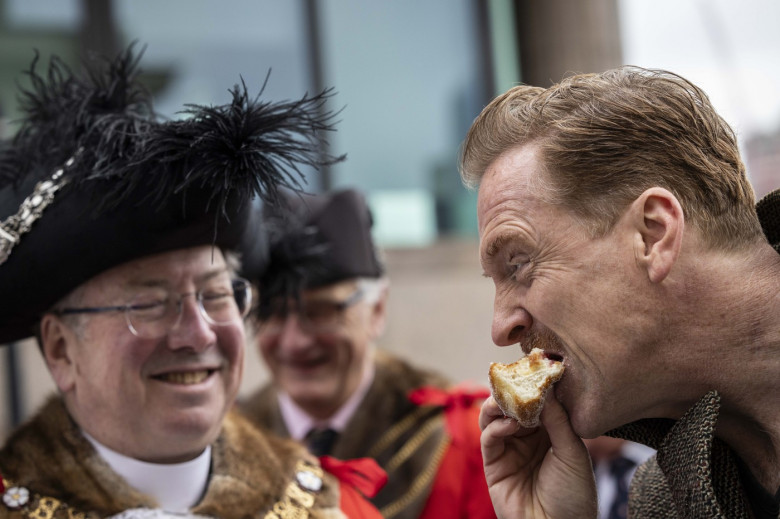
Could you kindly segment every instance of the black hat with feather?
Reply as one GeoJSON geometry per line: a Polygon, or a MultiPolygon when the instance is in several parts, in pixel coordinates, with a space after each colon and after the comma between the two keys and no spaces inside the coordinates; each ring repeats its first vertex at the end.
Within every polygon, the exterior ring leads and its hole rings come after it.
{"type": "Polygon", "coordinates": [[[363,194],[355,189],[344,189],[317,195],[295,193],[287,195],[284,212],[269,206],[254,214],[254,221],[263,222],[262,230],[268,243],[267,248],[257,248],[251,234],[247,233],[242,253],[244,274],[258,286],[260,299],[258,311],[261,315],[288,300],[297,301],[304,290],[316,288],[355,278],[378,278],[384,275],[384,267],[378,255],[371,233],[373,218],[363,194]]]}
{"type": "Polygon", "coordinates": [[[232,101],[219,106],[186,105],[187,119],[163,121],[154,114],[149,95],[138,83],[138,57],[131,47],[115,59],[89,62],[85,74],[77,75],[55,56],[43,76],[36,71],[37,55],[27,73],[32,85],[20,94],[24,116],[21,127],[12,140],[0,143],[0,344],[30,337],[42,314],[78,286],[107,269],[144,256],[201,245],[212,245],[227,250],[236,250],[246,230],[253,199],[259,197],[268,207],[277,207],[282,200],[280,188],[301,189],[300,165],[319,166],[343,159],[320,154],[322,133],[332,130],[334,114],[323,109],[332,91],[294,101],[272,103],[249,97],[244,83],[231,89],[232,101]]]}

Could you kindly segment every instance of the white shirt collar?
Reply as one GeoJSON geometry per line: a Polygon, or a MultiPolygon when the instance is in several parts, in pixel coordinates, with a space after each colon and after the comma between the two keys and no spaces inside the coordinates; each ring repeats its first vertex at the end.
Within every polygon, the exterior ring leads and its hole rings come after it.
{"type": "Polygon", "coordinates": [[[372,357],[364,370],[359,384],[356,390],[340,408],[327,420],[316,420],[299,407],[286,392],[279,391],[277,396],[281,414],[290,435],[293,439],[301,441],[312,428],[330,428],[342,432],[368,391],[375,375],[375,369],[372,357]]]}
{"type": "Polygon", "coordinates": [[[112,450],[103,445],[88,434],[82,431],[84,435],[91,443],[99,454],[117,474],[121,476],[133,487],[143,493],[156,499],[163,510],[175,513],[184,513],[198,503],[204,492],[208,483],[211,460],[211,447],[207,446],[203,453],[194,459],[183,463],[167,464],[148,463],[131,458],[112,450]]]}

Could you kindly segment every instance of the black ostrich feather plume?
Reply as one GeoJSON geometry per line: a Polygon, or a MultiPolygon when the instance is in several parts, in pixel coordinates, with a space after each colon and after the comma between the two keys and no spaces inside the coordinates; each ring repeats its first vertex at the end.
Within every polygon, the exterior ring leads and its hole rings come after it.
{"type": "Polygon", "coordinates": [[[37,52],[25,75],[31,84],[27,89],[20,85],[19,103],[23,116],[20,128],[11,141],[0,149],[0,188],[10,183],[18,183],[33,172],[37,178],[50,175],[78,152],[79,167],[68,169],[71,181],[80,182],[99,172],[112,169],[116,161],[129,158],[138,152],[139,145],[148,132],[154,116],[149,94],[136,79],[139,72],[138,65],[142,52],[135,56],[132,45],[115,59],[95,58],[85,62],[85,73],[78,77],[59,57],[52,56],[46,72],[42,74],[37,71],[39,56],[37,52]]]}
{"type": "Polygon", "coordinates": [[[213,186],[210,202],[218,204],[217,215],[225,216],[224,209],[228,196],[239,196],[239,204],[256,195],[273,207],[285,204],[280,189],[287,188],[301,192],[304,179],[300,167],[305,165],[317,168],[343,160],[346,155],[336,156],[323,154],[324,132],[333,131],[337,113],[325,110],[325,104],[334,92],[329,89],[313,97],[305,96],[300,100],[280,102],[260,101],[264,86],[256,98],[250,98],[246,85],[243,81],[231,89],[232,102],[218,106],[186,105],[188,118],[159,125],[151,130],[142,155],[127,165],[134,174],[119,173],[126,181],[117,184],[108,200],[117,203],[140,186],[147,190],[153,205],[162,205],[169,196],[192,187],[213,186]]]}
{"type": "Polygon", "coordinates": [[[73,156],[77,163],[66,172],[71,185],[94,193],[92,208],[95,215],[114,208],[125,202],[150,204],[158,210],[169,204],[171,197],[180,196],[191,188],[209,190],[208,205],[215,204],[215,233],[217,220],[227,217],[228,198],[240,205],[257,195],[271,205],[281,205],[280,187],[302,190],[302,166],[318,167],[343,160],[344,156],[323,154],[325,132],[332,131],[337,113],[325,110],[326,101],[335,94],[329,89],[316,96],[283,102],[260,101],[265,84],[256,97],[251,98],[244,82],[230,90],[233,99],[225,105],[213,106],[186,105],[184,112],[189,118],[162,122],[154,113],[149,93],[138,82],[140,54],[136,55],[132,46],[113,60],[94,58],[85,64],[86,72],[78,77],[60,58],[53,57],[45,76],[37,72],[37,55],[26,73],[32,85],[20,95],[25,118],[12,143],[0,146],[0,189],[9,183],[31,178],[32,171],[37,180],[51,175],[73,156]]]}

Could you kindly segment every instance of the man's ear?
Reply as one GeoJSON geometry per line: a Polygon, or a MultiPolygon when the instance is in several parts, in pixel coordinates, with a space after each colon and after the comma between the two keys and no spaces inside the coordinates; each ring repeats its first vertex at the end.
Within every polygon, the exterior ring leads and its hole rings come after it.
{"type": "Polygon", "coordinates": [[[75,384],[76,366],[73,355],[76,344],[76,333],[58,316],[47,313],[42,318],[40,325],[41,346],[44,359],[55,382],[61,392],[65,393],[71,390],[75,384]]]}
{"type": "Polygon", "coordinates": [[[683,210],[678,200],[670,191],[659,187],[653,187],[643,192],[630,206],[631,221],[635,231],[635,253],[637,264],[646,269],[650,282],[657,283],[663,281],[668,275],[679,256],[682,244],[685,222],[683,210]]]}
{"type": "Polygon", "coordinates": [[[381,293],[375,302],[371,305],[371,314],[370,319],[372,331],[372,339],[377,340],[384,333],[387,320],[387,304],[389,288],[386,283],[381,289],[381,293]]]}

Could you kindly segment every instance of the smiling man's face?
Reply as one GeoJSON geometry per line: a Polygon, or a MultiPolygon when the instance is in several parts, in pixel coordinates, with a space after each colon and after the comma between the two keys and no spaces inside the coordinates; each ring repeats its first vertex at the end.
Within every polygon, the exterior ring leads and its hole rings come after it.
{"type": "Polygon", "coordinates": [[[301,318],[300,313],[292,313],[280,321],[274,329],[262,328],[258,335],[258,343],[261,354],[272,374],[276,385],[309,414],[315,418],[326,419],[341,407],[357,389],[371,360],[372,345],[382,332],[385,319],[385,296],[369,301],[362,298],[347,307],[339,304],[354,298],[359,286],[355,280],[348,280],[305,291],[302,295],[302,303],[309,313],[316,308],[342,306],[342,310],[326,312],[329,316],[327,321],[313,324],[301,318]]]}
{"type": "MultiPolygon", "coordinates": [[[[165,336],[154,339],[139,338],[129,331],[123,311],[88,315],[76,326],[70,326],[66,320],[51,315],[44,317],[43,341],[48,363],[72,416],[83,430],[108,447],[125,455],[150,462],[177,462],[195,457],[217,437],[224,416],[233,403],[239,388],[243,366],[244,330],[242,320],[221,325],[209,324],[200,312],[195,297],[183,297],[181,319],[165,336]]],[[[79,288],[79,307],[95,307],[127,304],[139,290],[164,291],[177,296],[207,289],[217,280],[231,276],[220,250],[205,246],[174,251],[129,262],[98,275],[79,288]]]]}
{"type": "Polygon", "coordinates": [[[555,388],[555,394],[567,410],[577,433],[584,436],[598,435],[608,429],[635,419],[646,403],[632,389],[645,382],[639,368],[650,347],[642,343],[648,314],[642,306],[641,273],[635,266],[630,232],[621,220],[605,237],[593,238],[580,220],[562,206],[549,203],[544,182],[546,174],[539,161],[533,144],[506,151],[491,164],[480,183],[478,201],[481,263],[486,276],[494,281],[495,293],[492,338],[499,347],[522,343],[525,352],[535,345],[563,359],[567,371],[555,388]]]}

